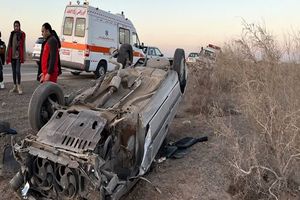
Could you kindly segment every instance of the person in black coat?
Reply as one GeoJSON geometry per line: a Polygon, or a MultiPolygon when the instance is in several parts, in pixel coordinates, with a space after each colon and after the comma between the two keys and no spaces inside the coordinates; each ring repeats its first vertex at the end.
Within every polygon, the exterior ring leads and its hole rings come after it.
{"type": "MultiPolygon", "coordinates": [[[[51,33],[55,38],[58,42],[58,49],[62,48],[61,47],[61,43],[59,38],[55,30],[52,30],[51,33]]],[[[42,74],[41,63],[41,56],[40,58],[38,67],[37,80],[38,81],[40,82],[41,72],[42,74]]],[[[60,57],[59,55],[58,59],[59,75],[62,74],[61,65],[60,57]]],[[[45,40],[42,44],[42,46],[40,55],[42,55],[42,53],[46,42],[45,40]]]]}
{"type": "Polygon", "coordinates": [[[3,70],[3,66],[5,63],[5,55],[6,47],[5,42],[1,40],[1,30],[0,33],[0,89],[4,89],[3,70]]]}

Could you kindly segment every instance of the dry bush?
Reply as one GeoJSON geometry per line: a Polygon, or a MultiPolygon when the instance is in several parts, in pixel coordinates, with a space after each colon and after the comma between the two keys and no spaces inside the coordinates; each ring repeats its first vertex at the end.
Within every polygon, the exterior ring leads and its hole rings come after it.
{"type": "Polygon", "coordinates": [[[293,31],[291,32],[293,33],[289,33],[285,35],[284,40],[284,49],[286,53],[285,58],[287,60],[290,62],[295,63],[300,63],[300,31],[297,32],[293,31]]]}
{"type": "Polygon", "coordinates": [[[185,98],[188,102],[187,105],[186,112],[196,115],[202,114],[204,115],[208,115],[211,106],[213,102],[214,96],[212,93],[212,81],[211,70],[206,68],[205,69],[201,69],[198,64],[196,64],[190,63],[192,64],[188,64],[188,75],[189,73],[188,81],[188,85],[186,93],[185,98]]]}
{"type": "MultiPolygon", "coordinates": [[[[233,103],[231,96],[233,86],[236,85],[237,80],[235,80],[235,76],[236,76],[234,67],[226,67],[222,68],[227,71],[219,74],[220,71],[216,70],[216,68],[212,68],[204,67],[201,64],[197,63],[195,64],[189,64],[188,67],[189,74],[188,83],[188,88],[184,99],[188,99],[186,111],[194,115],[202,115],[206,117],[209,117],[213,115],[218,115],[218,116],[231,114],[229,112],[234,112],[233,103]],[[229,76],[221,76],[223,74],[231,75],[229,76]],[[220,82],[221,80],[222,84],[215,84],[220,82]],[[217,108],[220,111],[216,112],[217,108]]],[[[225,67],[226,62],[223,62],[225,67]]],[[[230,64],[230,60],[227,63],[230,64]]]]}
{"type": "MultiPolygon", "coordinates": [[[[218,60],[217,67],[211,70],[206,80],[198,80],[199,85],[194,88],[193,94],[196,98],[193,105],[194,109],[197,100],[201,108],[193,112],[203,112],[203,108],[208,108],[209,123],[226,146],[227,158],[232,170],[233,182],[228,192],[236,199],[298,199],[300,195],[300,86],[300,66],[294,63],[281,63],[281,55],[288,55],[292,52],[280,50],[273,37],[262,25],[249,24],[244,21],[242,39],[238,40],[226,45],[223,49],[223,53],[218,60]],[[229,114],[241,114],[222,117],[226,115],[228,105],[233,111],[229,114]],[[202,98],[207,100],[198,100],[202,98]]],[[[204,78],[201,70],[193,69],[199,79],[204,78]]],[[[289,49],[297,50],[296,42],[289,49]]]]}

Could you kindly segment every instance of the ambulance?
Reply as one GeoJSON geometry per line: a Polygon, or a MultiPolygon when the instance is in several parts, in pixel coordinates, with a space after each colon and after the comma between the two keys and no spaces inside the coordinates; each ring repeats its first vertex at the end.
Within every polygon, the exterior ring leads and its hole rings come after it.
{"type": "Polygon", "coordinates": [[[77,75],[84,71],[89,72],[93,72],[97,78],[109,71],[114,70],[114,65],[108,62],[110,48],[114,48],[119,49],[122,44],[130,44],[133,48],[133,66],[139,63],[143,63],[145,57],[141,48],[139,48],[140,44],[136,30],[132,22],[126,18],[123,12],[120,14],[113,14],[91,6],[86,0],[83,4],[77,3],[78,4],[72,4],[71,2],[66,6],[63,19],[60,36],[61,44],[60,55],[62,67],[70,70],[72,74],[77,75]]]}

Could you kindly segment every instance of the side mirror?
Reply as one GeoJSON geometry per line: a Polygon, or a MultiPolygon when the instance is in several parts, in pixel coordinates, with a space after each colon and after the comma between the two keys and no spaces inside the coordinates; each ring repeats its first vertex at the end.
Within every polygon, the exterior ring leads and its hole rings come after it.
{"type": "Polygon", "coordinates": [[[164,55],[165,54],[161,54],[160,57],[163,57],[164,55]]]}

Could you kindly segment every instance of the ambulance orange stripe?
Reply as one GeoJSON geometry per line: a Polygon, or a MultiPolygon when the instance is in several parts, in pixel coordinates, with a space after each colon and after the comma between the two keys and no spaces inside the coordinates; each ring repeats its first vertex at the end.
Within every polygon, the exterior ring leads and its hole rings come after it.
{"type": "MultiPolygon", "coordinates": [[[[66,42],[61,42],[62,48],[67,48],[71,49],[80,50],[84,51],[88,49],[93,52],[108,53],[109,53],[109,48],[105,47],[97,46],[93,45],[89,45],[76,43],[66,42]]],[[[136,57],[144,57],[144,55],[140,53],[135,51],[134,53],[133,51],[133,56],[136,57]]]]}
{"type": "Polygon", "coordinates": [[[109,52],[109,48],[97,46],[88,45],[89,50],[93,52],[110,53],[109,52]]]}
{"type": "Polygon", "coordinates": [[[62,48],[66,48],[79,50],[83,50],[83,51],[87,49],[87,45],[83,44],[74,43],[68,42],[62,42],[61,44],[62,48]]]}
{"type": "Polygon", "coordinates": [[[82,44],[76,43],[66,42],[62,42],[62,48],[67,48],[71,49],[80,50],[84,51],[88,49],[93,52],[109,53],[109,48],[99,46],[91,45],[82,44]]]}

